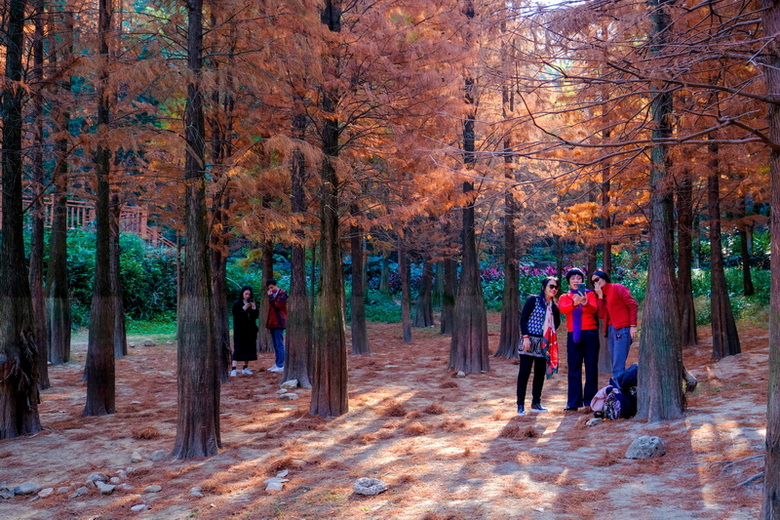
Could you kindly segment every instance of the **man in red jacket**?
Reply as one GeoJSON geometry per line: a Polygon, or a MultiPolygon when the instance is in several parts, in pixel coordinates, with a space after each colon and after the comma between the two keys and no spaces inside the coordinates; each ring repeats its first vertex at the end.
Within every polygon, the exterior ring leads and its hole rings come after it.
{"type": "Polygon", "coordinates": [[[609,276],[603,270],[595,270],[591,278],[598,301],[598,315],[605,325],[607,330],[608,344],[611,356],[613,378],[617,378],[625,369],[626,360],[632,343],[636,339],[638,315],[638,304],[632,296],[628,288],[620,284],[611,283],[609,276]]]}
{"type": "Polygon", "coordinates": [[[268,280],[266,284],[269,301],[268,313],[266,323],[273,340],[275,355],[275,364],[267,370],[274,372],[282,372],[284,369],[285,351],[284,342],[284,330],[286,329],[287,311],[287,300],[288,296],[286,292],[277,286],[277,280],[268,280]]]}

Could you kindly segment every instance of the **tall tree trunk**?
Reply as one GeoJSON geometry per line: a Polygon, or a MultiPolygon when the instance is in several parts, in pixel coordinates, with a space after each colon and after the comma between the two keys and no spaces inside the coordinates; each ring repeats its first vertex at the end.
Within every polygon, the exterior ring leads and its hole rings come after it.
{"type": "MultiPolygon", "coordinates": [[[[681,383],[682,377],[681,352],[675,281],[672,236],[671,230],[673,225],[669,218],[673,201],[669,178],[667,147],[664,141],[671,137],[672,97],[667,84],[654,85],[651,109],[654,125],[652,136],[654,143],[651,154],[650,191],[650,236],[648,281],[643,316],[643,328],[639,348],[638,417],[652,422],[681,417],[684,406],[684,396],[681,383]]],[[[655,56],[665,51],[665,37],[671,24],[667,6],[671,4],[671,0],[650,0],[653,44],[651,54],[655,56]]]]}
{"type": "MultiPolygon", "coordinates": [[[[512,191],[508,190],[505,196],[504,235],[504,276],[503,303],[501,317],[500,339],[495,356],[510,359],[519,358],[518,348],[520,344],[520,329],[519,276],[515,227],[517,211],[517,205],[512,191]]],[[[513,170],[507,165],[511,165],[510,144],[508,138],[505,142],[505,161],[507,166],[504,178],[510,179],[514,178],[513,170]]]]}
{"type": "MultiPolygon", "coordinates": [[[[312,321],[307,292],[306,275],[304,216],[307,209],[305,186],[307,177],[305,156],[299,148],[293,152],[291,168],[291,212],[301,218],[293,232],[296,239],[291,248],[291,268],[290,291],[288,302],[287,346],[284,380],[296,379],[300,387],[311,388],[312,354],[312,321]]],[[[293,138],[301,141],[305,140],[307,122],[303,107],[298,107],[299,109],[293,117],[293,138]]]]}
{"type": "Polygon", "coordinates": [[[23,77],[22,55],[24,47],[25,0],[9,0],[6,24],[5,79],[2,96],[2,237],[0,243],[0,372],[3,376],[0,380],[0,440],[39,432],[41,428],[38,410],[39,394],[38,386],[37,353],[38,347],[23,239],[22,166],[22,97],[25,91],[21,84],[23,77]]]}
{"type": "Polygon", "coordinates": [[[429,262],[425,262],[423,268],[418,296],[415,305],[413,326],[418,327],[431,327],[435,326],[433,313],[432,294],[434,273],[433,272],[433,265],[429,262]]]}
{"type": "Polygon", "coordinates": [[[455,260],[451,258],[445,258],[442,263],[443,276],[441,322],[440,334],[452,334],[454,328],[456,292],[458,283],[457,264],[455,260]]]}
{"type": "Polygon", "coordinates": [[[204,146],[205,136],[201,79],[203,39],[203,0],[188,0],[188,48],[187,63],[192,78],[187,87],[187,102],[185,114],[185,129],[186,153],[184,177],[186,190],[185,203],[186,242],[187,246],[178,315],[178,412],[176,437],[172,455],[179,459],[205,457],[215,455],[221,445],[220,430],[220,361],[214,334],[212,288],[208,249],[208,231],[206,221],[204,146]]]}
{"type": "Polygon", "coordinates": [[[678,268],[678,278],[681,344],[685,346],[698,344],[695,310],[692,287],[692,250],[691,229],[693,221],[692,194],[692,187],[690,171],[686,169],[683,173],[677,188],[677,209],[678,219],[677,232],[678,268]]]}
{"type": "Polygon", "coordinates": [[[780,520],[780,262],[780,218],[780,167],[780,0],[761,0],[764,33],[770,36],[771,40],[766,47],[766,65],[763,70],[767,92],[772,101],[768,106],[768,118],[769,135],[774,145],[771,149],[769,163],[771,182],[771,209],[773,217],[770,224],[771,244],[771,278],[769,325],[769,380],[765,444],[766,450],[764,472],[764,480],[761,516],[762,520],[780,520]]]}
{"type": "Polygon", "coordinates": [[[257,346],[258,352],[268,353],[274,351],[273,342],[269,330],[265,327],[266,319],[268,314],[269,304],[265,289],[265,285],[268,280],[274,279],[274,243],[269,240],[264,240],[262,244],[262,258],[261,262],[262,268],[263,278],[262,282],[263,286],[259,292],[264,296],[259,299],[259,310],[260,328],[257,340],[257,346]]]}
{"type": "Polygon", "coordinates": [[[114,304],[114,354],[115,358],[120,358],[128,354],[125,314],[123,300],[123,293],[121,281],[121,265],[120,228],[121,206],[118,195],[114,193],[110,209],[111,213],[110,232],[110,251],[111,263],[110,267],[111,285],[111,291],[114,304]]]}
{"type": "Polygon", "coordinates": [[[33,46],[34,65],[31,76],[31,81],[35,86],[33,97],[33,119],[32,178],[31,184],[33,201],[31,214],[32,222],[29,281],[38,342],[38,359],[39,389],[49,388],[50,384],[48,372],[48,339],[45,297],[43,278],[45,208],[44,203],[44,160],[43,156],[44,138],[43,111],[44,102],[42,93],[43,85],[44,43],[44,0],[35,0],[33,20],[35,27],[33,46]]]}
{"type": "Polygon", "coordinates": [[[607,166],[602,173],[601,192],[601,208],[600,223],[604,237],[602,244],[602,270],[606,273],[611,275],[612,267],[612,244],[611,231],[612,217],[610,211],[610,182],[611,170],[607,166]]]}
{"type": "MultiPolygon", "coordinates": [[[[114,302],[112,290],[111,275],[111,264],[110,181],[110,152],[104,138],[98,145],[94,156],[96,179],[96,252],[88,345],[85,372],[87,384],[86,404],[84,410],[84,416],[95,416],[115,413],[114,302]]],[[[96,96],[98,100],[97,115],[98,134],[105,134],[110,121],[107,86],[109,78],[108,70],[109,42],[112,12],[111,0],[99,0],[99,19],[98,23],[99,53],[103,60],[96,89],[96,96]]]]}
{"type": "MultiPolygon", "coordinates": [[[[337,114],[337,102],[332,91],[326,90],[321,93],[320,108],[324,117],[322,133],[322,147],[324,158],[321,169],[321,178],[320,277],[320,294],[314,315],[314,360],[310,414],[326,417],[344,415],[348,410],[346,339],[343,314],[343,289],[339,227],[339,179],[333,163],[338,156],[339,148],[340,125],[337,114]]],[[[340,0],[325,0],[321,13],[321,21],[331,33],[341,32],[341,19],[342,9],[340,0]]]]}
{"type": "Polygon", "coordinates": [[[752,279],[751,260],[751,253],[749,245],[749,237],[752,232],[752,224],[745,219],[746,215],[747,197],[743,196],[738,207],[738,214],[739,220],[738,233],[740,241],[740,250],[743,278],[743,292],[744,296],[751,296],[755,293],[752,279]]]}
{"type": "Polygon", "coordinates": [[[380,292],[387,295],[391,295],[391,290],[389,280],[389,271],[390,273],[389,264],[390,260],[388,254],[383,254],[381,263],[380,284],[379,288],[380,292]]]}
{"type": "Polygon", "coordinates": [[[404,343],[410,343],[412,339],[410,312],[411,301],[410,292],[410,268],[408,254],[406,247],[406,240],[404,236],[399,236],[398,261],[399,274],[401,282],[401,303],[402,325],[402,335],[404,343]]]}
{"type": "Polygon", "coordinates": [[[57,136],[54,147],[55,164],[52,173],[52,222],[49,247],[49,262],[47,272],[47,292],[46,299],[49,341],[49,360],[54,364],[67,363],[70,359],[71,328],[72,324],[69,279],[67,260],[68,253],[67,240],[67,207],[69,143],[67,135],[70,122],[70,113],[66,105],[70,100],[71,83],[68,69],[71,65],[73,39],[73,17],[69,10],[60,13],[64,19],[64,24],[61,67],[58,67],[58,56],[56,52],[50,53],[52,68],[64,78],[57,86],[59,101],[52,106],[52,118],[57,136]]]}
{"type": "MultiPolygon", "coordinates": [[[[350,238],[352,267],[351,316],[351,332],[352,354],[366,354],[370,352],[367,335],[366,325],[364,275],[364,242],[362,229],[353,224],[350,228],[350,238]]],[[[351,215],[355,218],[361,214],[357,204],[351,204],[350,209],[351,215]]]]}
{"type": "Polygon", "coordinates": [[[733,355],[741,352],[739,339],[727,289],[722,253],[721,225],[719,183],[720,172],[719,149],[717,143],[711,143],[708,148],[710,155],[708,181],[708,197],[710,250],[711,298],[711,325],[713,345],[712,356],[714,360],[718,360],[728,355],[733,355]]]}

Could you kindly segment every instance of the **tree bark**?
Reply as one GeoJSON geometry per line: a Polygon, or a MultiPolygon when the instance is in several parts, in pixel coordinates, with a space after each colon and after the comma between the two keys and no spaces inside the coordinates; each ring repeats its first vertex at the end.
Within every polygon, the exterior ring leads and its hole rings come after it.
{"type": "Polygon", "coordinates": [[[678,217],[677,234],[678,264],[678,272],[677,276],[679,292],[679,299],[681,344],[685,346],[698,344],[696,319],[692,287],[692,247],[691,232],[693,220],[692,195],[692,187],[690,171],[686,169],[683,173],[677,188],[677,213],[678,217]]]}
{"type": "MultiPolygon", "coordinates": [[[[266,319],[268,314],[269,304],[267,296],[259,299],[259,310],[260,328],[258,333],[257,346],[258,352],[268,353],[275,351],[269,330],[265,327],[266,319]]],[[[264,240],[262,246],[262,271],[263,275],[262,286],[259,291],[261,294],[265,295],[265,285],[268,280],[274,279],[274,261],[273,257],[274,253],[274,246],[273,242],[269,240],[264,240]]]]}
{"type": "MultiPolygon", "coordinates": [[[[762,520],[780,520],[780,265],[777,261],[780,257],[780,211],[780,152],[776,147],[771,149],[769,163],[771,182],[771,209],[773,217],[770,224],[771,246],[771,278],[769,325],[769,380],[765,445],[766,451],[764,471],[764,481],[761,514],[762,520]]],[[[763,70],[768,95],[772,101],[768,106],[768,115],[769,136],[775,145],[780,144],[780,0],[761,0],[764,33],[771,38],[766,47],[766,65],[763,70]]]]}
{"type": "Polygon", "coordinates": [[[747,213],[746,209],[747,203],[746,197],[743,196],[738,207],[739,214],[738,214],[740,222],[738,226],[738,233],[740,241],[740,250],[743,278],[743,292],[744,296],[751,296],[755,293],[754,286],[752,279],[751,260],[751,253],[749,245],[749,237],[752,232],[752,224],[748,223],[745,218],[747,213]]]}
{"type": "Polygon", "coordinates": [[[118,195],[114,192],[110,210],[111,214],[110,231],[110,251],[111,263],[110,267],[111,285],[111,291],[114,304],[114,354],[115,358],[120,358],[128,354],[126,326],[121,279],[121,267],[120,226],[121,206],[118,195]]]}
{"type": "MultiPolygon", "coordinates": [[[[681,383],[682,377],[681,352],[675,281],[672,236],[671,208],[673,203],[669,181],[667,146],[661,142],[671,137],[672,99],[668,84],[661,84],[654,87],[651,109],[654,125],[652,136],[654,143],[651,154],[650,191],[650,236],[648,280],[643,316],[643,330],[639,346],[638,416],[651,422],[679,418],[682,414],[684,406],[684,396],[681,383]]],[[[650,4],[652,9],[651,20],[653,25],[651,33],[652,43],[651,54],[656,56],[665,50],[665,36],[671,24],[670,17],[666,9],[672,0],[652,0],[650,4]]]]}
{"type": "Polygon", "coordinates": [[[178,316],[178,412],[176,437],[172,455],[180,459],[214,456],[221,445],[220,430],[220,361],[214,334],[212,287],[209,265],[206,197],[205,193],[204,150],[205,133],[201,84],[203,37],[203,0],[188,0],[188,42],[187,62],[192,78],[187,87],[187,102],[185,114],[185,127],[186,155],[184,172],[186,193],[185,198],[186,252],[178,316]]]}
{"type": "MultiPolygon", "coordinates": [[[[340,126],[337,114],[337,102],[333,92],[326,89],[321,93],[320,106],[324,119],[321,138],[324,158],[321,168],[321,188],[320,192],[321,208],[320,243],[320,293],[314,316],[314,339],[313,344],[314,358],[310,414],[325,417],[340,416],[348,412],[346,337],[343,313],[343,287],[339,227],[339,180],[334,164],[339,152],[340,126]]],[[[326,0],[321,11],[321,22],[333,33],[341,32],[341,0],[326,0]]]]}
{"type": "Polygon", "coordinates": [[[410,343],[412,339],[410,312],[411,301],[410,292],[410,268],[409,264],[408,253],[404,236],[399,236],[398,261],[399,274],[401,282],[401,303],[402,325],[402,335],[404,343],[410,343]]]}
{"type": "MultiPolygon", "coordinates": [[[[351,283],[352,287],[351,296],[351,335],[352,353],[357,355],[370,353],[367,335],[366,323],[364,273],[365,268],[364,259],[364,242],[362,229],[353,224],[350,228],[350,237],[352,268],[351,283]]],[[[356,204],[351,204],[350,209],[351,215],[356,219],[361,212],[356,204]]]]}
{"type": "Polygon", "coordinates": [[[455,305],[457,286],[457,264],[455,260],[451,258],[445,258],[442,263],[443,277],[441,324],[440,334],[453,334],[455,315],[455,305]]]}
{"type": "Polygon", "coordinates": [[[31,233],[30,264],[29,281],[38,342],[38,359],[39,389],[45,389],[50,387],[48,372],[48,355],[49,355],[43,270],[44,266],[44,225],[45,221],[44,196],[44,131],[43,118],[44,102],[42,93],[43,85],[44,45],[44,0],[34,0],[34,11],[33,20],[35,28],[33,44],[33,55],[34,65],[31,75],[31,82],[34,86],[33,103],[33,121],[32,176],[31,188],[33,200],[31,211],[32,228],[31,233]]]}
{"type": "Polygon", "coordinates": [[[419,292],[415,305],[413,326],[418,327],[431,327],[435,326],[433,313],[432,294],[434,273],[433,272],[433,265],[429,262],[424,262],[419,292]]]}
{"type": "Polygon", "coordinates": [[[21,85],[23,78],[22,54],[24,49],[24,24],[26,4],[24,0],[9,0],[6,23],[5,79],[2,98],[2,240],[0,244],[0,374],[4,374],[0,381],[0,440],[40,432],[41,426],[38,411],[39,396],[37,362],[38,347],[24,246],[23,231],[22,174],[22,98],[24,90],[21,85]]]}
{"type": "MultiPolygon", "coordinates": [[[[515,224],[517,213],[517,206],[513,192],[509,189],[505,195],[504,228],[504,278],[503,301],[499,342],[495,356],[510,359],[519,358],[519,350],[521,333],[520,326],[519,276],[515,224]]],[[[508,138],[504,143],[505,177],[511,181],[514,177],[513,169],[508,166],[513,162],[510,153],[511,143],[508,138]]],[[[504,98],[508,98],[509,94],[504,88],[504,98]]],[[[508,116],[510,112],[506,112],[504,116],[508,116]]]]}

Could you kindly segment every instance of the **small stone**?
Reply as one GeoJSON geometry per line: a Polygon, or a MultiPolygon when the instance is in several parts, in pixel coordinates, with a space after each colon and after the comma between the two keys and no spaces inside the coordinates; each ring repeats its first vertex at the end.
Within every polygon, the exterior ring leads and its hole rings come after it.
{"type": "Polygon", "coordinates": [[[143,504],[139,504],[131,507],[130,510],[134,512],[139,512],[144,511],[150,509],[149,505],[143,504]]]}
{"type": "Polygon", "coordinates": [[[120,478],[115,476],[116,477],[111,477],[109,481],[112,484],[117,485],[121,483],[121,479],[120,478]]]}
{"type": "Polygon", "coordinates": [[[33,482],[26,482],[22,484],[13,488],[13,493],[16,495],[26,495],[35,494],[39,492],[43,487],[33,482]]]}
{"type": "Polygon", "coordinates": [[[10,489],[6,487],[0,487],[0,498],[5,499],[10,499],[14,497],[14,492],[10,489]]]}
{"type": "Polygon", "coordinates": [[[122,483],[117,486],[117,488],[122,490],[125,491],[131,491],[131,490],[135,489],[133,486],[126,483],[122,483]]]}
{"type": "Polygon", "coordinates": [[[380,480],[372,478],[359,478],[355,483],[353,488],[356,494],[371,496],[380,494],[388,489],[388,486],[380,480]]]}
{"type": "Polygon", "coordinates": [[[595,426],[599,424],[604,421],[601,418],[597,417],[593,417],[588,420],[585,424],[590,427],[595,426]]]}
{"type": "Polygon", "coordinates": [[[300,399],[298,395],[294,393],[284,393],[279,396],[281,400],[295,400],[300,399]]]}
{"type": "Polygon", "coordinates": [[[110,479],[104,474],[100,473],[96,472],[97,473],[93,473],[87,478],[87,482],[95,482],[99,481],[104,482],[106,482],[110,479]]]}
{"type": "Polygon", "coordinates": [[[633,442],[626,452],[625,457],[632,459],[643,459],[659,457],[665,455],[665,448],[661,439],[656,436],[641,436],[633,442]]]}
{"type": "MultiPolygon", "coordinates": [[[[142,455],[137,451],[134,451],[131,456],[131,462],[134,463],[138,463],[143,461],[144,459],[142,455]]],[[[129,470],[132,468],[128,468],[128,473],[132,472],[129,470]]]]}
{"type": "Polygon", "coordinates": [[[281,388],[277,390],[276,393],[281,395],[282,394],[287,393],[289,389],[285,388],[281,388]]]}
{"type": "Polygon", "coordinates": [[[198,497],[199,498],[204,496],[202,492],[202,488],[200,487],[193,487],[192,489],[191,487],[189,494],[194,497],[198,497]]]}
{"type": "Polygon", "coordinates": [[[293,389],[298,387],[298,380],[296,379],[292,379],[284,382],[280,384],[280,387],[284,389],[293,389]]]}
{"type": "Polygon", "coordinates": [[[152,347],[156,346],[155,342],[151,340],[146,340],[143,342],[143,346],[146,347],[152,347]]]}
{"type": "Polygon", "coordinates": [[[54,493],[54,489],[52,488],[44,488],[38,493],[38,497],[44,499],[42,498],[46,498],[54,493]]]}
{"type": "Polygon", "coordinates": [[[278,477],[274,477],[263,481],[266,486],[265,491],[282,491],[285,483],[290,480],[278,477]]]}
{"type": "Polygon", "coordinates": [[[121,470],[117,471],[117,477],[121,479],[127,479],[127,473],[124,471],[126,470],[121,470]]]}
{"type": "Polygon", "coordinates": [[[168,451],[164,450],[155,450],[150,456],[150,460],[155,461],[161,461],[167,458],[168,451]]]}
{"type": "Polygon", "coordinates": [[[68,493],[71,491],[71,487],[67,486],[62,486],[57,489],[57,493],[59,494],[63,494],[68,493]]]}
{"type": "Polygon", "coordinates": [[[158,493],[162,491],[162,487],[159,485],[150,485],[143,489],[142,493],[146,494],[153,493],[158,493]]]}
{"type": "Polygon", "coordinates": [[[83,486],[81,487],[80,487],[70,495],[69,496],[70,499],[72,499],[80,497],[88,493],[89,491],[87,487],[83,486]]]}
{"type": "Polygon", "coordinates": [[[168,340],[167,342],[166,340],[166,345],[173,345],[173,341],[172,340],[168,340]]]}
{"type": "Polygon", "coordinates": [[[286,477],[289,473],[289,470],[285,469],[276,474],[276,478],[282,478],[286,477]]]}
{"type": "Polygon", "coordinates": [[[103,496],[104,495],[108,495],[112,493],[116,487],[116,486],[109,484],[107,484],[101,481],[97,481],[95,482],[96,486],[103,496]]]}
{"type": "Polygon", "coordinates": [[[466,376],[465,372],[461,371],[458,371],[456,375],[456,377],[461,378],[465,378],[466,376]]]}

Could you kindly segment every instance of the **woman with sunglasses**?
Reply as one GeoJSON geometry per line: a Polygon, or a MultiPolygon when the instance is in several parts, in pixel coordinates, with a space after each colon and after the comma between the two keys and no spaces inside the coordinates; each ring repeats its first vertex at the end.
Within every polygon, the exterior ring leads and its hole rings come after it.
{"type": "Polygon", "coordinates": [[[521,344],[519,348],[520,362],[517,384],[517,397],[518,415],[525,415],[525,398],[528,381],[533,368],[534,378],[532,388],[531,410],[537,412],[548,412],[541,404],[541,394],[545,377],[550,378],[558,369],[558,350],[556,330],[560,323],[560,314],[555,298],[559,285],[556,277],[547,277],[542,281],[541,292],[537,295],[532,295],[527,299],[521,312],[520,323],[522,334],[521,344]]]}
{"type": "Polygon", "coordinates": [[[599,307],[598,316],[605,323],[612,366],[612,376],[616,379],[624,371],[631,344],[637,338],[638,306],[629,289],[620,284],[611,282],[609,277],[603,270],[595,270],[592,277],[593,284],[599,307]]]}

